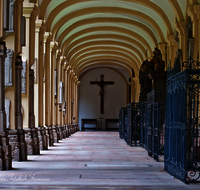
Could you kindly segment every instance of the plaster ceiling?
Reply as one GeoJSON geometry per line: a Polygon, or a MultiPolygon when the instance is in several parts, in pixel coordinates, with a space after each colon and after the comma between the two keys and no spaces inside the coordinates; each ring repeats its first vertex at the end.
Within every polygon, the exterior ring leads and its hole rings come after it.
{"type": "Polygon", "coordinates": [[[132,69],[132,68],[137,71],[145,59],[152,56],[152,53],[155,47],[158,47],[159,43],[165,43],[167,36],[174,33],[175,23],[176,18],[180,21],[184,21],[185,19],[187,4],[187,0],[42,0],[39,1],[40,11],[39,19],[45,20],[46,24],[46,31],[52,33],[54,42],[58,42],[58,45],[62,51],[63,56],[66,56],[67,61],[74,71],[78,75],[85,71],[85,70],[98,65],[106,65],[120,67],[126,69],[130,74],[132,69]],[[146,57],[146,52],[148,53],[146,57]]]}

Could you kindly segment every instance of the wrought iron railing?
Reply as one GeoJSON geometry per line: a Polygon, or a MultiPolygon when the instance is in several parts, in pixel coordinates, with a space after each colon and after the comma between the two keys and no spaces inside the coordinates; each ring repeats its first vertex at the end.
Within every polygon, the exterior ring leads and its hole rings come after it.
{"type": "Polygon", "coordinates": [[[119,111],[119,137],[123,139],[124,138],[124,134],[125,122],[125,115],[127,114],[127,110],[126,112],[127,108],[125,107],[121,107],[119,111]]]}
{"type": "Polygon", "coordinates": [[[165,156],[164,160],[165,164],[165,170],[170,174],[186,183],[193,182],[200,182],[200,108],[199,104],[200,94],[200,76],[199,61],[192,61],[190,57],[189,62],[184,62],[182,66],[187,68],[186,70],[173,76],[167,80],[167,90],[166,105],[165,128],[165,156]]]}

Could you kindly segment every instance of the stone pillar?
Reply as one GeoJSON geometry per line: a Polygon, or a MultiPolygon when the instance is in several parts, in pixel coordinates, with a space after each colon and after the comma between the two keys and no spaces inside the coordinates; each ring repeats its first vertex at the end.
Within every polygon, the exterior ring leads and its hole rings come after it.
{"type": "MultiPolygon", "coordinates": [[[[182,56],[183,58],[182,62],[187,61],[188,57],[187,48],[187,32],[186,27],[187,23],[185,22],[178,22],[176,25],[176,29],[179,33],[180,39],[179,37],[180,43],[180,48],[182,52],[182,56]]],[[[182,64],[181,66],[181,70],[183,70],[182,68],[182,64]]]]}
{"type": "Polygon", "coordinates": [[[39,39],[38,43],[39,47],[38,58],[38,73],[39,71],[38,78],[38,115],[38,127],[39,131],[38,133],[40,141],[40,149],[43,150],[48,150],[48,139],[46,133],[46,131],[44,127],[44,114],[43,109],[44,111],[43,104],[44,106],[43,101],[43,82],[44,70],[43,65],[44,47],[44,35],[46,28],[44,23],[40,21],[37,21],[39,22],[35,24],[41,26],[39,30],[39,39]]]}
{"type": "MultiPolygon", "coordinates": [[[[70,67],[68,67],[67,74],[67,123],[69,126],[70,122],[69,116],[70,112],[70,67]]],[[[70,134],[69,135],[70,137],[70,134]]]]}
{"type": "Polygon", "coordinates": [[[11,147],[9,144],[9,139],[6,132],[6,121],[5,102],[5,72],[4,68],[5,64],[6,51],[5,42],[0,42],[0,170],[7,170],[12,169],[12,154],[11,147]]]}
{"type": "Polygon", "coordinates": [[[51,71],[50,73],[51,68],[51,64],[50,59],[51,58],[50,51],[50,43],[52,39],[52,35],[49,33],[45,33],[44,39],[45,45],[45,72],[44,70],[45,74],[45,126],[48,132],[49,138],[49,146],[53,146],[54,142],[53,134],[52,130],[51,115],[51,71]]]}
{"type": "Polygon", "coordinates": [[[57,83],[57,93],[56,108],[56,120],[57,136],[58,140],[62,140],[61,127],[60,121],[59,102],[60,93],[59,89],[60,83],[61,67],[61,62],[63,58],[61,55],[61,54],[60,50],[57,55],[57,60],[56,64],[58,80],[57,83]]]}
{"type": "Polygon", "coordinates": [[[20,55],[22,53],[21,38],[21,19],[23,8],[23,1],[21,0],[15,0],[15,7],[14,16],[15,14],[14,19],[14,23],[15,39],[15,56],[20,55]]]}
{"type": "Polygon", "coordinates": [[[34,70],[30,69],[29,72],[29,125],[31,137],[30,141],[32,142],[28,143],[27,141],[27,144],[30,144],[31,149],[29,151],[29,145],[28,148],[28,154],[36,155],[40,154],[39,141],[38,135],[38,131],[36,127],[35,129],[35,123],[34,106],[34,70]]]}
{"type": "Polygon", "coordinates": [[[200,33],[199,35],[200,29],[200,5],[194,5],[194,9],[196,14],[196,18],[194,14],[194,16],[193,21],[192,19],[193,23],[193,33],[195,41],[194,48],[195,52],[194,50],[194,60],[197,60],[197,56],[199,52],[200,54],[200,41],[199,43],[200,37],[200,33]]]}
{"type": "Polygon", "coordinates": [[[79,122],[78,124],[79,120],[79,89],[80,81],[78,81],[77,84],[77,124],[78,122],[77,127],[77,131],[81,130],[79,128],[79,122]]]}
{"type": "Polygon", "coordinates": [[[168,67],[167,63],[167,59],[165,58],[167,58],[166,53],[167,55],[167,43],[161,43],[163,44],[159,44],[159,48],[161,52],[162,56],[162,60],[165,61],[165,72],[167,69],[167,65],[168,67]]]}
{"type": "Polygon", "coordinates": [[[66,102],[65,109],[66,109],[65,112],[64,120],[65,128],[66,137],[69,137],[68,130],[68,117],[67,119],[68,108],[67,107],[68,103],[67,99],[68,101],[67,97],[68,98],[67,94],[68,92],[68,66],[65,67],[65,73],[64,71],[65,77],[65,104],[66,102]]]}
{"type": "Polygon", "coordinates": [[[21,75],[22,65],[21,56],[17,56],[15,64],[15,130],[10,130],[9,133],[10,144],[12,145],[12,156],[14,161],[26,161],[27,159],[27,145],[25,139],[25,132],[23,129],[23,116],[21,112],[21,107],[22,109],[21,102],[21,75]]]}
{"type": "Polygon", "coordinates": [[[167,59],[170,59],[171,65],[171,69],[174,68],[174,63],[176,55],[176,52],[178,48],[178,46],[177,42],[174,41],[174,35],[170,35],[167,37],[168,45],[169,56],[168,56],[169,58],[167,59]]]}
{"type": "Polygon", "coordinates": [[[55,70],[56,66],[55,68],[56,62],[56,53],[58,46],[59,45],[55,42],[51,42],[50,46],[51,62],[51,116],[52,114],[51,121],[52,127],[53,141],[54,143],[58,143],[58,138],[56,126],[56,114],[55,97],[56,99],[55,94],[55,70]]]}
{"type": "Polygon", "coordinates": [[[135,82],[132,78],[130,83],[129,81],[129,83],[131,86],[131,102],[135,102],[135,82]]]}

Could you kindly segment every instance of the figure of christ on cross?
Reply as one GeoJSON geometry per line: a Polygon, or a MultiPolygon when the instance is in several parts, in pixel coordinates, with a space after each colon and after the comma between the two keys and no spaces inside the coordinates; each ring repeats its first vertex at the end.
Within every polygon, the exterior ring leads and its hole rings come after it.
{"type": "Polygon", "coordinates": [[[114,81],[104,81],[104,75],[101,75],[100,77],[100,81],[91,81],[90,84],[93,85],[98,85],[100,88],[100,93],[99,91],[100,99],[100,113],[103,114],[104,114],[104,87],[107,85],[113,85],[114,83],[114,81]]]}

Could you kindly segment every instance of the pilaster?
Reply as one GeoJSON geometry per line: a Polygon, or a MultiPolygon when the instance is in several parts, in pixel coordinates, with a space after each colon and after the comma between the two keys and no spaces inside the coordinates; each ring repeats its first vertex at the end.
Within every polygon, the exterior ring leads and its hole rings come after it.
{"type": "Polygon", "coordinates": [[[44,72],[43,63],[44,45],[44,35],[46,28],[46,26],[44,22],[40,20],[39,19],[36,23],[36,33],[39,32],[38,49],[38,88],[38,130],[39,128],[38,133],[40,141],[40,149],[43,150],[48,150],[48,140],[44,126],[44,105],[43,92],[44,94],[43,86],[43,82],[44,72]]]}
{"type": "Polygon", "coordinates": [[[49,142],[49,146],[53,146],[54,141],[52,129],[51,110],[51,60],[50,62],[51,56],[50,49],[50,45],[52,38],[52,37],[51,33],[46,32],[44,36],[45,50],[45,85],[45,120],[45,125],[46,129],[48,132],[49,142]]]}
{"type": "Polygon", "coordinates": [[[12,147],[12,154],[13,160],[18,161],[26,161],[27,159],[27,145],[25,139],[25,132],[23,129],[23,117],[21,111],[21,77],[22,63],[21,56],[19,56],[16,58],[15,67],[15,130],[9,130],[9,135],[10,143],[12,147]]]}
{"type": "Polygon", "coordinates": [[[168,45],[168,49],[169,57],[168,55],[170,62],[171,60],[171,68],[175,67],[174,66],[174,63],[176,55],[176,52],[178,48],[178,46],[177,42],[174,41],[174,35],[170,35],[167,37],[168,45]]]}
{"type": "Polygon", "coordinates": [[[176,29],[179,33],[180,39],[179,38],[180,42],[180,48],[182,51],[183,60],[181,61],[185,62],[183,61],[187,61],[188,57],[187,48],[187,30],[186,28],[187,22],[178,22],[176,25],[176,29]]]}
{"type": "Polygon", "coordinates": [[[7,135],[6,128],[6,121],[5,102],[5,70],[4,70],[6,54],[6,49],[5,42],[0,41],[0,156],[0,170],[8,170],[12,169],[12,158],[11,145],[9,145],[9,139],[7,135]]]}
{"type": "Polygon", "coordinates": [[[159,48],[161,52],[162,56],[162,60],[166,61],[165,62],[165,72],[167,69],[167,65],[168,67],[167,62],[167,55],[166,57],[167,53],[167,43],[161,43],[163,44],[159,44],[159,48]]]}

